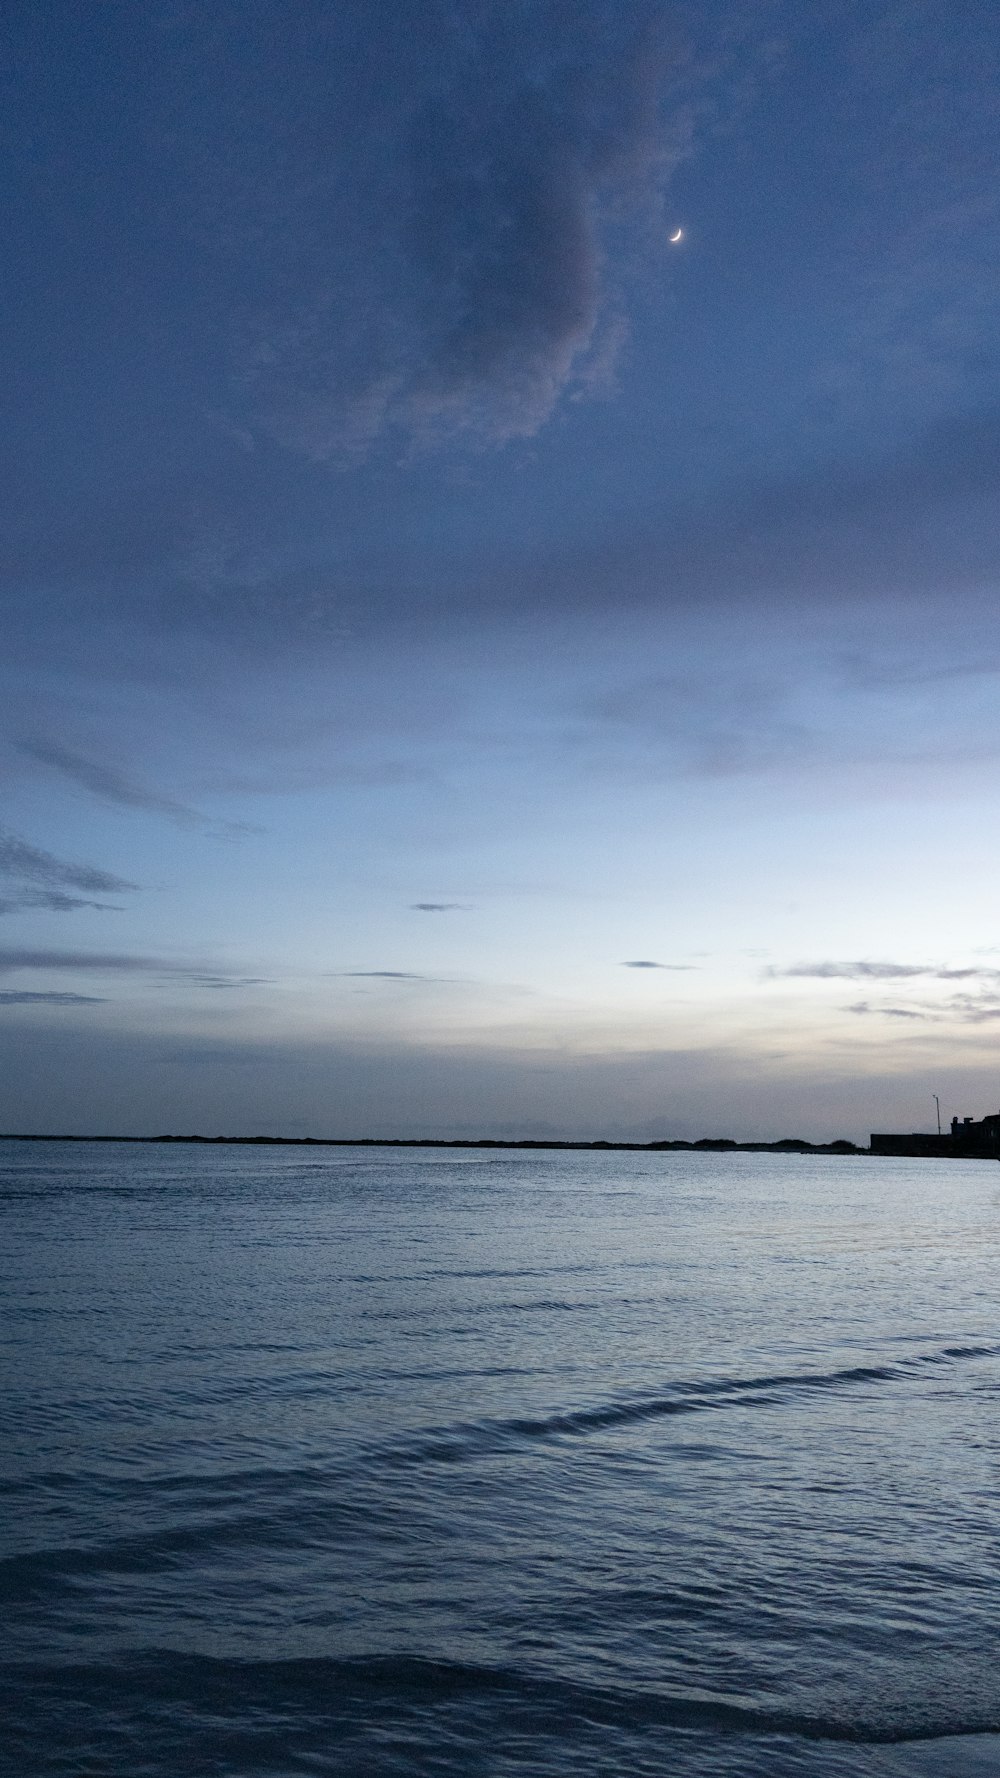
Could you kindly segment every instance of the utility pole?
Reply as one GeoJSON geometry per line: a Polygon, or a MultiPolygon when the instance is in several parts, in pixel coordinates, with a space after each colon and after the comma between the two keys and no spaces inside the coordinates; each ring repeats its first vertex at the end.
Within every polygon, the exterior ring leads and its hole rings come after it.
{"type": "Polygon", "coordinates": [[[940,1137],[941,1134],[941,1125],[940,1102],[938,1094],[932,1094],[935,1101],[937,1112],[937,1132],[940,1137]]]}

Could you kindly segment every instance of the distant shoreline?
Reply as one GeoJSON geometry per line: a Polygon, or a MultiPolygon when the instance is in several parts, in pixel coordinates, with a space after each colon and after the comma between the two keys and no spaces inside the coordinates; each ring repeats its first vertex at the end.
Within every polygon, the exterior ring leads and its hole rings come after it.
{"type": "Polygon", "coordinates": [[[660,1152],[665,1151],[803,1153],[847,1155],[868,1155],[871,1151],[842,1139],[829,1143],[811,1143],[801,1139],[784,1139],[774,1142],[740,1142],[726,1138],[703,1138],[695,1141],[667,1140],[644,1142],[594,1140],[455,1138],[361,1138],[250,1136],[159,1135],[153,1136],[104,1135],[73,1135],[62,1133],[0,1133],[0,1142],[42,1142],[49,1141],[107,1143],[317,1147],[438,1148],[522,1150],[660,1152]]]}

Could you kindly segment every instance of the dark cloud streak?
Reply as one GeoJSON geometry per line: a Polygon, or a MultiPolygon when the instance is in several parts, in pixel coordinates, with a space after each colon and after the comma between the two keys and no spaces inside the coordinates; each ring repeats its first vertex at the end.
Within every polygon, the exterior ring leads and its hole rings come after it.
{"type": "Polygon", "coordinates": [[[108,903],[89,898],[70,895],[58,890],[24,890],[14,894],[0,895],[0,916],[30,910],[44,910],[54,912],[69,912],[85,908],[101,911],[122,911],[120,904],[108,903]]]}
{"type": "Polygon", "coordinates": [[[216,989],[265,985],[270,978],[256,976],[229,975],[221,971],[210,971],[202,964],[172,960],[148,954],[22,947],[0,947],[0,974],[35,972],[118,974],[183,980],[197,986],[216,989]]]}
{"type": "Polygon", "coordinates": [[[94,867],[67,862],[22,840],[7,830],[0,829],[0,875],[42,885],[96,892],[114,893],[134,890],[137,885],[110,873],[94,867]]]}
{"type": "Polygon", "coordinates": [[[127,954],[19,947],[1,947],[0,952],[0,973],[35,970],[99,971],[133,973],[168,970],[174,967],[158,959],[127,954]]]}
{"type": "Polygon", "coordinates": [[[87,908],[103,911],[120,911],[118,905],[93,898],[95,894],[132,892],[136,885],[107,871],[66,861],[30,844],[7,830],[0,829],[0,882],[5,883],[0,893],[0,916],[31,910],[66,912],[87,908]],[[93,893],[72,893],[80,890],[93,893]]]}
{"type": "Polygon", "coordinates": [[[106,998],[99,996],[81,995],[69,992],[43,991],[0,990],[0,1006],[18,1006],[42,1004],[63,1007],[69,1006],[106,1004],[106,998]]]}
{"type": "Polygon", "coordinates": [[[435,979],[417,973],[394,970],[355,970],[336,972],[341,976],[346,978],[381,979],[397,981],[426,981],[435,979]]]}
{"type": "MultiPolygon", "coordinates": [[[[164,816],[183,827],[202,827],[216,825],[198,811],[176,799],[151,790],[118,770],[87,759],[53,741],[32,740],[20,743],[19,752],[51,768],[101,800],[113,804],[164,816]]],[[[227,832],[251,831],[242,824],[225,822],[218,825],[227,832]]]]}
{"type": "Polygon", "coordinates": [[[685,972],[695,969],[696,965],[669,964],[647,959],[625,960],[621,967],[637,970],[656,970],[678,972],[685,972]]]}
{"type": "Polygon", "coordinates": [[[913,965],[894,962],[857,960],[842,962],[829,961],[802,963],[785,968],[770,966],[763,972],[766,979],[803,978],[825,980],[889,980],[913,978],[930,978],[943,981],[974,980],[994,981],[1000,979],[1000,970],[977,967],[948,968],[930,965],[913,965]]]}
{"type": "Polygon", "coordinates": [[[915,1020],[925,1020],[931,1015],[916,1009],[890,1005],[880,1006],[874,1006],[867,1002],[860,1002],[848,1006],[843,1010],[856,1015],[878,1015],[902,1019],[915,1020]]]}
{"type": "Polygon", "coordinates": [[[981,996],[956,995],[939,1002],[925,1002],[909,1007],[890,1004],[875,1004],[865,1001],[852,1004],[841,1009],[851,1014],[877,1016],[937,1023],[952,1022],[974,1026],[997,1021],[1000,1017],[1000,999],[985,992],[981,996]]]}

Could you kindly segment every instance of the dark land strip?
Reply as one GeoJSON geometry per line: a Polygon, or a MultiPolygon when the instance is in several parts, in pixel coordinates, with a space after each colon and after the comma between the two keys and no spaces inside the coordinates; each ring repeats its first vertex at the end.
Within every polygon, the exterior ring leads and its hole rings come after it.
{"type": "Polygon", "coordinates": [[[157,1135],[153,1136],[0,1132],[0,1141],[23,1142],[60,1141],[64,1142],[273,1146],[397,1148],[455,1148],[462,1149],[657,1152],[679,1150],[684,1151],[796,1153],[867,1155],[870,1151],[845,1140],[819,1144],[791,1137],[774,1142],[740,1142],[726,1138],[704,1138],[694,1141],[662,1140],[645,1143],[622,1141],[592,1140],[456,1138],[361,1138],[252,1136],[157,1135]]]}

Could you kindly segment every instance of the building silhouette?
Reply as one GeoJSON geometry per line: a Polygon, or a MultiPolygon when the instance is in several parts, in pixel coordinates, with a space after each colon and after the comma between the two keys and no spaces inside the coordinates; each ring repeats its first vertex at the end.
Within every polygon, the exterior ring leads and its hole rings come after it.
{"type": "Polygon", "coordinates": [[[970,1117],[952,1118],[950,1131],[946,1133],[872,1133],[870,1137],[871,1154],[920,1157],[1000,1159],[1000,1111],[977,1121],[970,1117]]]}

